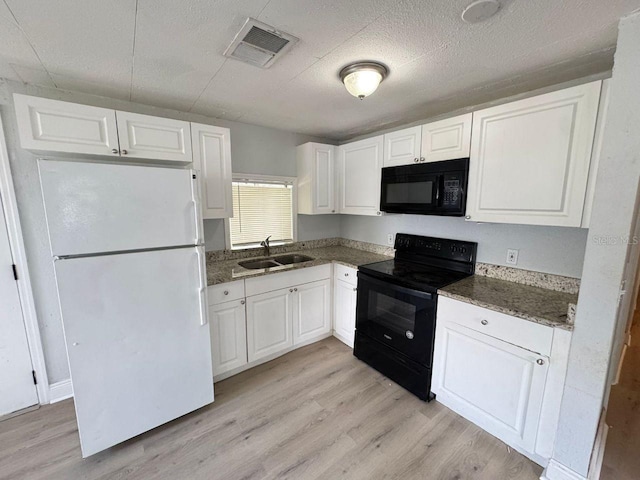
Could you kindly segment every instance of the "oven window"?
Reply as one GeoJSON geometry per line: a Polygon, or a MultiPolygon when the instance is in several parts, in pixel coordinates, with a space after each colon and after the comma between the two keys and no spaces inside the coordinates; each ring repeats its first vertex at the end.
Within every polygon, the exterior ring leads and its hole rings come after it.
{"type": "Polygon", "coordinates": [[[369,293],[368,316],[371,321],[379,324],[404,335],[407,330],[415,331],[416,306],[412,304],[370,289],[369,293]]]}
{"type": "Polygon", "coordinates": [[[427,181],[424,182],[390,183],[386,185],[386,204],[431,204],[433,196],[433,181],[427,181]]]}

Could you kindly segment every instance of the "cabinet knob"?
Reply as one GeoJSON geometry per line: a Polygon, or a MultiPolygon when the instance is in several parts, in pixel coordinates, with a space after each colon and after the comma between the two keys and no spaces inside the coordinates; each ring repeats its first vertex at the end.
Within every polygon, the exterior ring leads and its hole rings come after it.
{"type": "Polygon", "coordinates": [[[353,290],[354,292],[357,291],[357,288],[354,287],[353,290]]]}
{"type": "Polygon", "coordinates": [[[122,149],[121,152],[122,155],[127,155],[128,153],[129,152],[125,149],[122,149]]]}
{"type": "Polygon", "coordinates": [[[465,218],[466,219],[468,220],[472,218],[471,217],[470,215],[466,215],[465,218]]]}
{"type": "Polygon", "coordinates": [[[245,303],[245,300],[241,300],[240,303],[242,305],[246,304],[245,303]]]}
{"type": "Polygon", "coordinates": [[[77,346],[80,344],[77,342],[73,342],[73,346],[77,346]]]}
{"type": "Polygon", "coordinates": [[[289,290],[292,294],[294,290],[295,289],[291,288],[289,290]]]}
{"type": "Polygon", "coordinates": [[[425,162],[426,161],[425,157],[420,157],[420,162],[425,162]]]}
{"type": "Polygon", "coordinates": [[[377,215],[380,216],[381,214],[380,210],[379,212],[378,210],[377,215]]]}
{"type": "Polygon", "coordinates": [[[419,158],[415,157],[417,158],[414,158],[414,162],[417,162],[415,163],[419,162],[419,158]]]}
{"type": "Polygon", "coordinates": [[[349,276],[349,273],[345,273],[344,276],[347,277],[349,276]]]}
{"type": "Polygon", "coordinates": [[[111,153],[116,154],[120,153],[119,152],[117,148],[116,150],[115,148],[111,150],[111,153]]]}
{"type": "Polygon", "coordinates": [[[535,362],[539,365],[544,365],[544,363],[545,363],[543,359],[539,359],[535,362]]]}
{"type": "Polygon", "coordinates": [[[294,292],[297,292],[299,290],[296,288],[294,288],[294,292]]]}
{"type": "Polygon", "coordinates": [[[335,213],[335,210],[330,211],[333,213],[335,213]]]}
{"type": "Polygon", "coordinates": [[[223,293],[225,296],[229,294],[229,291],[227,290],[226,289],[223,293]]]}
{"type": "Polygon", "coordinates": [[[483,325],[486,325],[484,326],[488,325],[489,322],[485,319],[484,319],[479,322],[483,325]]]}

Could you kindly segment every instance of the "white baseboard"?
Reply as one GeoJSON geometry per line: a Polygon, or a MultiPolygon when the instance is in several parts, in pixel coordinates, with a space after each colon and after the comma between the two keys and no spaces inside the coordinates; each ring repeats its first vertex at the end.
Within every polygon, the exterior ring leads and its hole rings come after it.
{"type": "Polygon", "coordinates": [[[587,480],[586,478],[574,471],[552,459],[551,459],[548,464],[541,477],[540,476],[541,480],[587,480]]]}
{"type": "Polygon", "coordinates": [[[73,397],[73,392],[71,380],[67,379],[59,382],[54,383],[49,385],[49,399],[51,404],[73,397]]]}

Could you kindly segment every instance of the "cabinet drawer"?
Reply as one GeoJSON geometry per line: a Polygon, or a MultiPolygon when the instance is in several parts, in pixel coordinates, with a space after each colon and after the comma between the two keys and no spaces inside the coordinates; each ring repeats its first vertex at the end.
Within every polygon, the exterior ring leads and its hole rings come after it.
{"type": "Polygon", "coordinates": [[[357,269],[343,265],[339,264],[335,264],[334,277],[336,280],[340,280],[349,283],[350,285],[357,286],[357,269]]]}
{"type": "Polygon", "coordinates": [[[246,285],[246,295],[247,297],[259,294],[317,281],[331,278],[331,263],[326,265],[304,268],[252,278],[245,279],[246,285]]]}
{"type": "Polygon", "coordinates": [[[553,328],[504,314],[449,298],[440,296],[438,300],[437,322],[452,322],[534,352],[550,356],[553,336],[553,328]]]}
{"type": "Polygon", "coordinates": [[[239,280],[237,281],[214,285],[208,287],[208,301],[209,305],[215,305],[224,302],[241,299],[245,297],[245,289],[244,280],[239,280]]]}

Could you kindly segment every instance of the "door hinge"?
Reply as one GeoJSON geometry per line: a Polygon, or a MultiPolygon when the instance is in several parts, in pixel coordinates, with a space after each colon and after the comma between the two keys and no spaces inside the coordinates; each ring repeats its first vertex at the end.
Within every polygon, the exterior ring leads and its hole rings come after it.
{"type": "Polygon", "coordinates": [[[39,384],[37,383],[37,379],[35,370],[32,370],[32,376],[34,384],[35,385],[39,384]]]}
{"type": "Polygon", "coordinates": [[[12,267],[14,278],[17,282],[18,279],[17,266],[14,264],[12,264],[12,267]]]}

